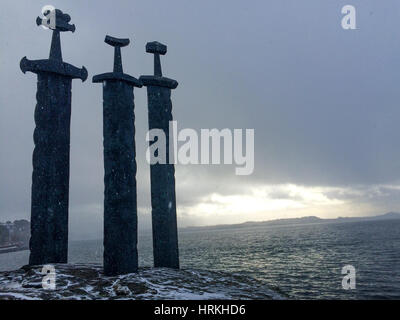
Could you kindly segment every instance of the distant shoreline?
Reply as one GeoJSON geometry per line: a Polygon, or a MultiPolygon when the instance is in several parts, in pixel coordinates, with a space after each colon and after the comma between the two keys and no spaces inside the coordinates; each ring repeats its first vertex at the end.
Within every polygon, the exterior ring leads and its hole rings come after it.
{"type": "Polygon", "coordinates": [[[29,250],[29,248],[27,247],[12,247],[8,248],[0,248],[0,255],[2,254],[14,252],[29,250]]]}
{"type": "Polygon", "coordinates": [[[314,224],[337,223],[355,222],[368,221],[372,221],[395,220],[400,219],[400,213],[390,212],[382,215],[371,216],[357,217],[340,217],[332,219],[325,219],[314,216],[312,216],[297,218],[279,219],[263,221],[250,221],[242,223],[232,224],[224,224],[205,226],[190,226],[178,228],[181,232],[194,231],[208,229],[206,230],[237,229],[249,227],[266,226],[288,226],[309,225],[314,224]]]}

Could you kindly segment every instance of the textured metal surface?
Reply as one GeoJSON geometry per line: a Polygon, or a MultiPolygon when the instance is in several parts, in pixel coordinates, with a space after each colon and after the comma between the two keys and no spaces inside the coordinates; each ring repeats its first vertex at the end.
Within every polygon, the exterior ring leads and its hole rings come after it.
{"type": "Polygon", "coordinates": [[[75,31],[75,25],[69,25],[70,16],[57,9],[56,13],[57,21],[53,34],[49,58],[35,61],[29,60],[25,57],[20,62],[21,70],[25,73],[29,71],[37,74],[38,79],[36,99],[37,103],[35,110],[35,121],[33,162],[31,209],[31,231],[29,264],[34,265],[50,263],[66,263],[68,251],[68,220],[70,149],[71,90],[72,79],[78,78],[85,82],[88,73],[84,67],[80,69],[62,61],[60,38],[60,31],[75,31]]]}
{"type": "Polygon", "coordinates": [[[155,54],[155,67],[153,76],[141,76],[140,79],[145,87],[147,85],[149,129],[161,129],[165,133],[167,145],[166,150],[167,164],[153,164],[150,166],[151,176],[151,193],[152,215],[153,248],[154,262],[154,267],[160,267],[179,268],[179,256],[177,226],[175,183],[175,170],[173,164],[168,164],[170,159],[169,136],[169,121],[172,121],[172,111],[171,90],[177,87],[178,83],[174,80],[162,77],[161,66],[159,58],[159,54],[165,54],[167,50],[166,46],[157,42],[147,43],[146,51],[155,54]]]}
{"type": "Polygon", "coordinates": [[[133,272],[137,271],[138,265],[137,240],[137,206],[136,183],[135,136],[135,124],[133,87],[126,82],[116,81],[106,81],[103,90],[103,123],[104,145],[104,165],[105,171],[104,182],[105,186],[104,197],[104,270],[106,275],[113,275],[133,272]]]}
{"type": "Polygon", "coordinates": [[[35,121],[33,163],[32,185],[30,258],[29,263],[33,265],[45,263],[66,263],[68,247],[68,214],[69,180],[70,127],[71,107],[71,79],[59,75],[47,73],[39,73],[38,78],[37,103],[35,111],[35,121]]]}
{"type": "Polygon", "coordinates": [[[105,171],[104,182],[105,187],[104,196],[104,271],[106,275],[115,275],[136,272],[138,268],[137,235],[137,204],[136,167],[134,96],[133,90],[135,86],[141,86],[140,81],[122,72],[122,63],[120,47],[129,44],[129,39],[118,39],[106,35],[105,42],[115,47],[114,64],[114,71],[92,77],[94,83],[103,82],[103,110],[104,164],[105,171]]]}

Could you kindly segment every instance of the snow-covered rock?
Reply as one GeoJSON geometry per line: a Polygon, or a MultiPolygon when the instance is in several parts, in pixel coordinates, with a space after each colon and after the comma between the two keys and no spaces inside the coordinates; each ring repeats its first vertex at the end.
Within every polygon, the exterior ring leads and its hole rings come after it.
{"type": "Polygon", "coordinates": [[[162,268],[140,268],[138,273],[129,274],[115,277],[107,277],[103,275],[102,266],[91,264],[55,264],[56,276],[56,290],[43,289],[42,284],[42,266],[25,266],[15,271],[0,272],[0,299],[71,299],[76,300],[91,299],[281,299],[281,296],[253,279],[237,275],[231,275],[226,273],[187,269],[183,270],[177,270],[162,268]]]}

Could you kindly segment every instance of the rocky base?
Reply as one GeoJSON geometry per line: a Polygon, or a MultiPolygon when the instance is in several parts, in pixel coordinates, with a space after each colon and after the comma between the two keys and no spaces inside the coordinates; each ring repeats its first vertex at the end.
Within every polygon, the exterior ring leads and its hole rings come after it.
{"type": "Polygon", "coordinates": [[[42,284],[43,276],[41,272],[43,266],[27,266],[15,271],[0,272],[0,300],[52,300],[57,299],[82,300],[127,299],[136,300],[157,299],[176,300],[221,299],[280,299],[281,296],[253,279],[247,278],[237,275],[231,275],[224,273],[199,270],[177,270],[161,268],[140,268],[138,273],[130,274],[114,277],[108,277],[104,276],[102,267],[98,265],[84,264],[56,264],[56,290],[43,289],[42,284]]]}

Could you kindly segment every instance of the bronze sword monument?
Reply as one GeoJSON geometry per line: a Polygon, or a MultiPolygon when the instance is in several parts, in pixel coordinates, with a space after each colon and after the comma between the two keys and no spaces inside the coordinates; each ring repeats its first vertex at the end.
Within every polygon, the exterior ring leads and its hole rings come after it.
{"type": "Polygon", "coordinates": [[[121,54],[121,47],[129,45],[129,39],[122,39],[106,36],[105,42],[114,47],[114,67],[113,72],[93,76],[93,83],[103,83],[103,109],[104,163],[105,172],[104,179],[105,188],[104,197],[104,269],[105,275],[115,275],[136,272],[138,268],[137,235],[137,201],[135,132],[134,97],[134,87],[142,87],[141,82],[135,78],[123,73],[121,54]]]}
{"type": "MultiPolygon", "coordinates": [[[[70,64],[63,62],[62,57],[60,38],[60,32],[75,31],[75,26],[70,24],[70,16],[57,9],[53,12],[55,18],[49,59],[37,60],[28,60],[25,56],[20,63],[20,67],[23,73],[29,71],[36,74],[38,78],[37,87],[37,104],[35,110],[35,121],[33,163],[31,209],[31,231],[29,264],[34,265],[50,263],[66,263],[68,250],[68,214],[69,192],[70,144],[71,94],[72,79],[80,79],[85,82],[87,75],[87,71],[84,67],[80,69],[70,64]]],[[[37,17],[37,25],[41,24],[42,19],[37,17]]]]}
{"type": "Polygon", "coordinates": [[[147,87],[149,126],[149,130],[155,129],[159,129],[164,132],[166,139],[166,164],[155,163],[150,165],[151,177],[152,230],[153,234],[153,244],[154,266],[159,267],[179,268],[179,259],[176,210],[175,179],[175,173],[174,164],[170,163],[169,130],[169,121],[172,121],[172,112],[171,89],[175,89],[178,85],[177,81],[162,76],[160,59],[160,55],[165,55],[168,47],[158,42],[149,42],[146,46],[146,52],[154,54],[154,75],[143,76],[139,77],[143,85],[147,87]]]}

